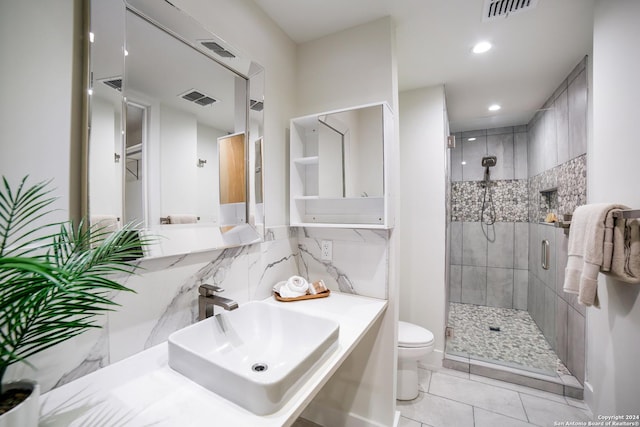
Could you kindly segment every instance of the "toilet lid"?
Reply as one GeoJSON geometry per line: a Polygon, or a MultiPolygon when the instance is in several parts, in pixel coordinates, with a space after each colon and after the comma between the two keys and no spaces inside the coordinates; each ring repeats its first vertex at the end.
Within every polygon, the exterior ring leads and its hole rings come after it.
{"type": "Polygon", "coordinates": [[[399,321],[398,330],[398,347],[424,347],[432,344],[434,340],[434,335],[428,330],[417,325],[402,321],[399,321]]]}

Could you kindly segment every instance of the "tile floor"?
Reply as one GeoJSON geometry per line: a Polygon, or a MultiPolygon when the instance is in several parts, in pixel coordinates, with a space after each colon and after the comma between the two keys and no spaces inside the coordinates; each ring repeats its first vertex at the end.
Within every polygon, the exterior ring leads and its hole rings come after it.
{"type": "Polygon", "coordinates": [[[448,326],[454,329],[453,337],[447,339],[446,348],[447,353],[500,364],[550,375],[560,374],[569,376],[569,372],[551,348],[540,330],[527,311],[511,309],[481,306],[469,304],[450,303],[448,326]],[[500,331],[491,331],[489,327],[499,327],[500,331]]]}
{"type": "Polygon", "coordinates": [[[592,415],[587,406],[582,401],[530,388],[444,368],[436,371],[419,369],[420,381],[420,392],[417,399],[407,402],[398,402],[397,408],[402,414],[399,427],[497,427],[554,426],[554,422],[571,421],[587,421],[592,419],[592,415]]]}

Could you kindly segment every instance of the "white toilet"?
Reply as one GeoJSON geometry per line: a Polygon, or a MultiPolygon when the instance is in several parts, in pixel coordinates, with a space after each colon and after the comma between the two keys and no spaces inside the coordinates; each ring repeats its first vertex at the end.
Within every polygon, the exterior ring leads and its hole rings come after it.
{"type": "Polygon", "coordinates": [[[430,353],[434,347],[434,334],[428,330],[417,325],[402,321],[399,321],[398,328],[398,361],[397,384],[397,400],[414,400],[418,395],[418,377],[417,364],[418,360],[430,353]]]}

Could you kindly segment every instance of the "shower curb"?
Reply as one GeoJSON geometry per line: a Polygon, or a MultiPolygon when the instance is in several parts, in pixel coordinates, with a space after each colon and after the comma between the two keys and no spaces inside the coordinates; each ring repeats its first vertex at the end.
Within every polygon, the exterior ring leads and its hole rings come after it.
{"type": "Polygon", "coordinates": [[[476,360],[464,357],[446,354],[443,363],[444,368],[452,369],[471,374],[482,376],[515,384],[525,386],[575,399],[582,400],[584,396],[584,391],[583,387],[575,377],[570,375],[558,375],[554,376],[539,374],[520,369],[503,366],[492,363],[476,360]]]}

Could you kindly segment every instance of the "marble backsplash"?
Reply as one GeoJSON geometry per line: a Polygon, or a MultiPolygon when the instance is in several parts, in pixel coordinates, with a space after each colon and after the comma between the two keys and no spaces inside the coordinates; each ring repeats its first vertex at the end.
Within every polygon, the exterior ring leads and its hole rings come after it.
{"type": "Polygon", "coordinates": [[[342,292],[383,299],[388,299],[388,252],[389,230],[364,229],[322,228],[298,228],[298,254],[297,259],[300,275],[312,281],[323,280],[329,289],[342,292]],[[320,247],[323,240],[332,240],[332,261],[322,260],[320,247]]]}
{"type": "Polygon", "coordinates": [[[103,328],[90,331],[30,358],[35,370],[25,364],[16,364],[7,371],[6,379],[28,378],[35,379],[40,383],[42,393],[165,341],[171,333],[195,322],[197,318],[197,288],[204,279],[225,289],[224,296],[242,303],[269,297],[274,284],[293,275],[300,275],[310,280],[323,279],[331,290],[379,298],[387,298],[388,256],[388,231],[340,229],[297,229],[284,226],[268,230],[265,242],[242,247],[146,260],[142,262],[138,274],[124,278],[122,282],[135,291],[118,293],[112,297],[120,306],[117,310],[99,318],[96,322],[103,328]],[[320,240],[333,240],[333,261],[320,260],[320,240]]]}

